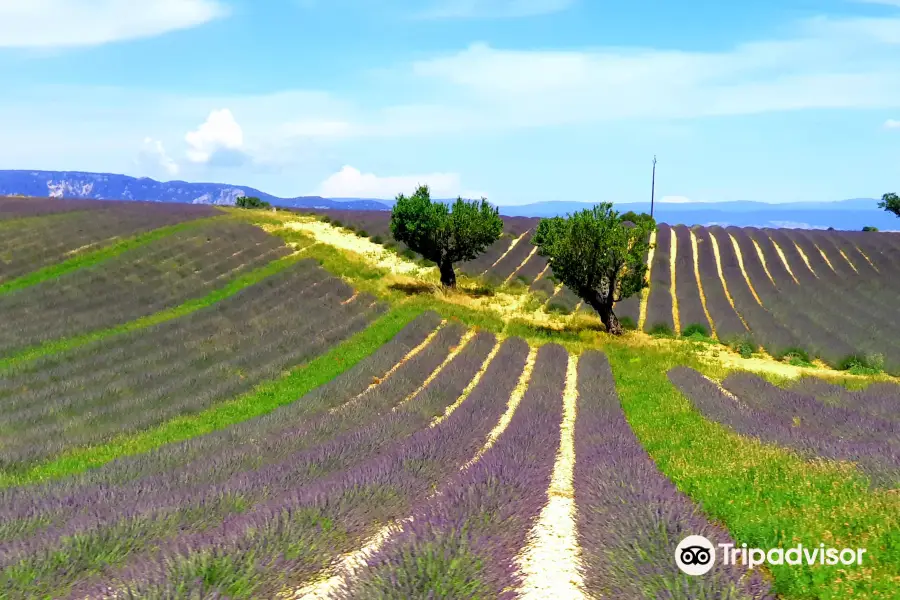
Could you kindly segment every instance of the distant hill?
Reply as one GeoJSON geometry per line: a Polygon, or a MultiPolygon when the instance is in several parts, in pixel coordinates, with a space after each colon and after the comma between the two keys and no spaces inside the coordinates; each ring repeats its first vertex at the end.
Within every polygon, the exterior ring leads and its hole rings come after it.
{"type": "MultiPolygon", "coordinates": [[[[116,200],[137,200],[202,204],[233,205],[236,198],[242,195],[256,196],[277,206],[312,209],[391,210],[393,199],[353,198],[326,198],[315,196],[281,198],[247,186],[217,183],[193,183],[181,181],[160,182],[150,178],[136,178],[124,175],[70,171],[46,171],[0,170],[0,195],[46,196],[116,200]]],[[[832,227],[838,229],[859,230],[866,226],[873,226],[885,231],[900,230],[900,220],[877,207],[877,199],[858,198],[842,201],[771,204],[757,201],[694,203],[656,203],[655,214],[658,222],[692,225],[721,225],[821,229],[832,227]]],[[[529,204],[500,206],[501,214],[508,216],[546,217],[566,214],[588,207],[593,203],[566,201],[550,201],[529,204]]],[[[618,210],[648,211],[649,203],[614,203],[618,210]]]]}
{"type": "Polygon", "coordinates": [[[251,187],[216,183],[193,183],[182,181],[160,182],[150,178],[137,178],[116,174],[69,171],[44,171],[0,170],[0,195],[44,196],[74,198],[85,198],[128,201],[139,200],[158,202],[177,202],[199,204],[233,205],[238,196],[254,196],[278,206],[305,208],[340,208],[358,210],[390,210],[388,205],[374,200],[364,199],[342,202],[315,196],[306,196],[291,198],[279,198],[251,187]]]}

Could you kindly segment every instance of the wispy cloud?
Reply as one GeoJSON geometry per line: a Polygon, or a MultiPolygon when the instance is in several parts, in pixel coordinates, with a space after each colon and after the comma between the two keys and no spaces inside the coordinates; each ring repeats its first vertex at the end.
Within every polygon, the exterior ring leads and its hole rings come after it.
{"type": "Polygon", "coordinates": [[[433,197],[454,197],[459,195],[469,198],[481,198],[484,193],[462,190],[459,173],[436,173],[412,175],[380,176],[373,173],[364,173],[351,166],[344,166],[340,171],[330,176],[318,186],[316,193],[325,197],[338,198],[359,197],[364,198],[393,199],[399,194],[412,194],[419,185],[428,185],[433,197]]]}
{"type": "Polygon", "coordinates": [[[883,126],[887,129],[900,129],[900,120],[891,119],[887,119],[889,120],[886,120],[883,126]]]}
{"type": "Polygon", "coordinates": [[[130,39],[152,37],[172,31],[194,27],[224,16],[228,13],[227,8],[217,0],[107,0],[100,2],[96,0],[0,0],[0,48],[37,48],[91,46],[130,39]]]}
{"type": "Polygon", "coordinates": [[[415,16],[421,19],[477,19],[520,18],[544,15],[563,11],[575,4],[576,0],[441,0],[429,8],[415,16]]]}

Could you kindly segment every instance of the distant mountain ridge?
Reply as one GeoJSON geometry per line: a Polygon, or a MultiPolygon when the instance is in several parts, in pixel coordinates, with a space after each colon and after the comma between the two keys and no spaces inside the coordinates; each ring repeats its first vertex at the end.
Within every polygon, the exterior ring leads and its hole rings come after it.
{"type": "Polygon", "coordinates": [[[238,186],[216,183],[194,183],[176,180],[165,182],[116,174],[73,171],[52,171],[0,170],[0,195],[48,196],[53,197],[82,198],[128,201],[139,200],[157,202],[177,202],[199,204],[234,205],[236,198],[242,196],[254,196],[278,206],[305,208],[341,208],[357,210],[389,210],[391,206],[374,200],[364,199],[342,202],[315,196],[303,196],[292,198],[280,198],[248,186],[238,186]]]}
{"type": "MultiPolygon", "coordinates": [[[[217,183],[195,183],[180,181],[161,182],[150,178],[137,178],[125,175],[74,171],[0,170],[0,195],[46,196],[130,201],[135,200],[223,205],[232,205],[240,195],[256,196],[276,206],[313,209],[390,210],[394,200],[366,198],[324,198],[319,196],[277,197],[251,187],[217,183]]],[[[832,202],[799,202],[776,204],[753,201],[694,203],[656,203],[654,215],[658,221],[672,224],[807,228],[829,228],[859,230],[866,226],[873,226],[885,231],[900,229],[900,219],[878,208],[876,199],[857,198],[832,202]]],[[[593,206],[590,202],[548,201],[522,205],[500,205],[500,213],[507,216],[547,217],[561,215],[593,206]]],[[[636,203],[614,203],[617,210],[643,212],[649,211],[649,202],[636,203]]]]}

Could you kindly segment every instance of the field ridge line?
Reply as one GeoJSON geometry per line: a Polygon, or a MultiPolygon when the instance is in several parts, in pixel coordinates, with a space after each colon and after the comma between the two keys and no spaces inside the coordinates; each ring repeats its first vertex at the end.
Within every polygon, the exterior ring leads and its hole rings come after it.
{"type": "Polygon", "coordinates": [[[653,261],[655,253],[656,231],[655,229],[650,233],[649,246],[647,258],[647,266],[645,279],[648,285],[641,289],[639,315],[637,327],[637,331],[642,331],[646,320],[647,312],[647,307],[649,296],[653,261]]]}
{"type": "Polygon", "coordinates": [[[670,259],[669,263],[670,279],[670,293],[672,301],[672,314],[674,329],[676,334],[681,334],[679,307],[678,309],[676,274],[677,240],[675,229],[670,229],[670,259]]]}
{"type": "Polygon", "coordinates": [[[741,313],[737,309],[733,299],[728,288],[726,280],[724,276],[718,242],[712,232],[708,230],[708,234],[716,264],[716,269],[726,297],[728,301],[735,313],[741,321],[747,331],[750,331],[750,329],[741,313]]]}
{"type": "MultiPolygon", "coordinates": [[[[335,565],[302,587],[283,596],[295,600],[327,600],[335,590],[351,577],[358,572],[368,558],[378,551],[397,533],[414,520],[412,515],[387,524],[365,542],[361,548],[346,554],[335,565]]],[[[505,429],[520,403],[529,382],[537,352],[536,348],[531,348],[521,375],[507,403],[507,408],[487,437],[484,445],[472,458],[459,468],[458,472],[464,472],[473,466],[495,442],[505,429]]],[[[475,377],[479,380],[502,344],[499,339],[497,344],[485,361],[483,368],[475,377]]],[[[470,382],[455,404],[461,404],[468,396],[477,384],[470,382]]],[[[429,501],[442,493],[438,491],[429,495],[425,501],[429,501]]],[[[433,421],[430,427],[438,425],[433,421]]]]}
{"type": "Polygon", "coordinates": [[[0,489],[7,487],[55,479],[86,471],[118,458],[144,453],[159,447],[222,429],[234,424],[269,413],[281,406],[292,403],[310,391],[324,384],[345,372],[376,351],[423,312],[420,308],[399,306],[375,319],[367,328],[331,347],[324,353],[294,367],[281,377],[264,381],[248,391],[193,415],[185,415],[171,419],[152,428],[120,436],[100,445],[78,447],[47,462],[38,464],[21,474],[0,471],[0,489]]]}
{"type": "Polygon", "coordinates": [[[881,273],[869,257],[858,245],[854,243],[853,246],[857,250],[876,272],[881,273]]]}
{"type": "Polygon", "coordinates": [[[430,345],[439,333],[447,323],[447,319],[443,319],[425,339],[413,348],[380,377],[375,378],[363,391],[357,394],[349,400],[329,410],[328,413],[333,414],[341,411],[352,405],[365,395],[383,383],[405,364],[430,345]]]}
{"type": "Polygon", "coordinates": [[[736,258],[741,272],[754,298],[760,306],[764,306],[754,287],[750,278],[746,270],[741,249],[735,237],[730,232],[726,232],[726,234],[729,238],[735,252],[736,258]]]}
{"type": "Polygon", "coordinates": [[[493,264],[480,274],[480,276],[484,276],[489,270],[495,266],[508,255],[511,250],[531,231],[529,229],[517,238],[511,241],[509,246],[493,264]]]}
{"type": "Polygon", "coordinates": [[[448,406],[443,414],[433,418],[429,425],[430,428],[437,426],[452,414],[469,396],[481,380],[487,370],[499,351],[503,342],[498,339],[478,370],[469,383],[454,403],[448,406]]]}
{"type": "Polygon", "coordinates": [[[778,286],[771,274],[764,254],[761,247],[758,242],[755,238],[751,238],[752,243],[754,247],[758,257],[768,278],[772,284],[777,290],[778,286]]]}
{"type": "Polygon", "coordinates": [[[504,281],[504,285],[505,284],[509,283],[514,277],[528,262],[538,251],[538,247],[534,246],[527,256],[511,273],[504,281]]]}
{"type": "Polygon", "coordinates": [[[831,261],[827,255],[824,251],[818,244],[811,240],[810,240],[813,245],[820,254],[826,263],[833,273],[838,274],[834,267],[831,261]]]}
{"type": "Polygon", "coordinates": [[[694,276],[697,284],[702,307],[707,320],[710,326],[710,332],[713,339],[718,337],[715,324],[708,310],[706,298],[701,279],[699,269],[698,255],[699,255],[697,238],[693,229],[688,228],[689,235],[691,243],[694,276]]]}
{"type": "Polygon", "coordinates": [[[563,396],[563,414],[560,433],[560,442],[547,494],[548,500],[530,533],[527,545],[516,561],[524,577],[517,596],[523,600],[562,599],[582,599],[586,597],[582,578],[581,551],[577,536],[576,517],[577,508],[574,501],[574,473],[575,459],[574,428],[577,415],[577,374],[578,356],[570,354],[567,366],[563,396]]]}
{"type": "Polygon", "coordinates": [[[793,240],[791,240],[792,243],[801,257],[801,258],[810,272],[818,279],[819,277],[812,266],[810,262],[808,257],[801,247],[793,240]]]}
{"type": "Polygon", "coordinates": [[[473,327],[466,331],[456,345],[452,347],[449,353],[445,358],[414,391],[409,394],[399,403],[392,408],[392,412],[395,412],[423,391],[468,345],[474,338],[477,332],[473,327]]]}
{"type": "Polygon", "coordinates": [[[189,299],[176,306],[110,327],[95,330],[82,334],[46,341],[40,344],[25,348],[0,359],[0,372],[20,363],[38,359],[44,356],[70,350],[104,338],[146,328],[188,315],[223,301],[252,286],[291,267],[302,258],[301,254],[305,248],[289,255],[274,259],[261,267],[234,277],[202,297],[189,299]]]}
{"type": "Polygon", "coordinates": [[[770,236],[768,236],[770,241],[771,242],[787,271],[789,273],[795,284],[800,285],[800,284],[793,271],[782,249],[778,243],[770,236]]]}
{"type": "Polygon", "coordinates": [[[857,268],[844,251],[844,250],[835,246],[837,250],[847,263],[853,269],[855,273],[860,274],[857,268]]]}
{"type": "Polygon", "coordinates": [[[220,221],[230,219],[227,215],[196,219],[161,227],[133,236],[128,237],[90,252],[74,256],[61,262],[46,266],[0,284],[0,296],[9,293],[34,286],[47,280],[56,278],[76,270],[90,267],[120,255],[130,250],[169,236],[182,231],[202,226],[214,221],[220,221]]]}

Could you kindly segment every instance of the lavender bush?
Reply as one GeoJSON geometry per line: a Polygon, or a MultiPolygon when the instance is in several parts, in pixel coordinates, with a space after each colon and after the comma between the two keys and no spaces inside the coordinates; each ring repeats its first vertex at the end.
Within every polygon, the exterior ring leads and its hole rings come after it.
{"type": "Polygon", "coordinates": [[[686,535],[702,535],[714,543],[734,543],[725,529],[709,521],[698,507],[661,473],[630,428],[620,407],[610,366],[605,356],[597,352],[586,352],[580,359],[578,373],[578,412],[575,428],[575,490],[578,536],[582,551],[585,587],[591,594],[613,598],[703,599],[775,598],[757,571],[751,575],[741,568],[718,565],[703,577],[688,577],[677,568],[674,558],[676,546],[686,535]]]}

